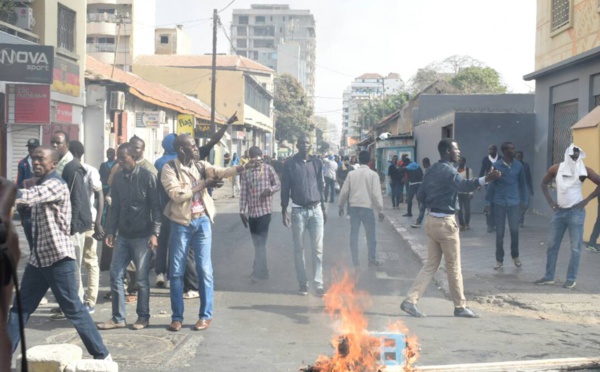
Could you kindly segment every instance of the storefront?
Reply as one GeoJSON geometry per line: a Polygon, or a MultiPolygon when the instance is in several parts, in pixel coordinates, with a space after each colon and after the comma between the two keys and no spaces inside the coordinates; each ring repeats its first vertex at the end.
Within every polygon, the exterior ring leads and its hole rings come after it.
{"type": "Polygon", "coordinates": [[[376,142],[377,170],[380,172],[386,173],[392,158],[395,154],[400,159],[405,155],[409,157],[411,160],[415,160],[415,139],[411,136],[392,136],[385,140],[381,140],[376,142]]]}

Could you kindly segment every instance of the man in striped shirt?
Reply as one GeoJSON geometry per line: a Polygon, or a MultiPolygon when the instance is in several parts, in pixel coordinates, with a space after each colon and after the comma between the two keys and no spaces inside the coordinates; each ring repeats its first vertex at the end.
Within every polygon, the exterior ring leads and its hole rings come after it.
{"type": "Polygon", "coordinates": [[[241,174],[240,209],[240,217],[245,228],[249,227],[255,250],[255,257],[253,267],[253,271],[250,277],[253,282],[260,280],[265,280],[269,278],[266,253],[266,243],[268,236],[268,231],[271,220],[272,204],[273,194],[281,189],[279,178],[271,165],[262,162],[262,152],[259,147],[254,146],[249,149],[249,154],[250,160],[261,163],[259,167],[248,169],[241,174]]]}
{"type": "MultiPolygon", "coordinates": [[[[34,152],[32,157],[33,173],[39,180],[34,188],[18,190],[16,204],[24,204],[32,207],[33,247],[21,281],[21,293],[22,311],[26,322],[35,310],[48,289],[50,288],[66,317],[75,327],[89,353],[96,359],[110,359],[110,356],[90,315],[84,308],[78,294],[79,282],[77,278],[79,270],[76,261],[76,255],[70,236],[71,210],[70,194],[66,183],[55,170],[59,160],[59,153],[51,147],[38,147],[34,152]]],[[[10,311],[8,325],[14,353],[20,341],[18,311],[15,301],[10,311]]]]}

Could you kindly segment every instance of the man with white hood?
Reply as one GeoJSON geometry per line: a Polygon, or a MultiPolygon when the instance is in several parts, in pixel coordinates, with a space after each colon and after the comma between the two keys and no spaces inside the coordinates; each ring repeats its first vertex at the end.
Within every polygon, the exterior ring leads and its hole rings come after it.
{"type": "Polygon", "coordinates": [[[583,230],[585,215],[585,206],[600,193],[600,177],[591,169],[584,165],[583,160],[586,156],[584,151],[572,144],[566,149],[563,162],[551,166],[542,181],[541,187],[544,195],[554,214],[551,221],[550,241],[548,245],[546,271],[545,276],[533,283],[540,285],[554,284],[555,271],[558,253],[565,230],[569,230],[571,245],[571,256],[568,268],[566,280],[563,284],[563,288],[571,289],[575,287],[580,258],[581,249],[583,242],[583,230]],[[596,189],[584,199],[582,195],[582,186],[586,178],[593,182],[597,185],[596,189]],[[554,179],[556,183],[557,195],[556,203],[551,197],[548,188],[554,179]]]}

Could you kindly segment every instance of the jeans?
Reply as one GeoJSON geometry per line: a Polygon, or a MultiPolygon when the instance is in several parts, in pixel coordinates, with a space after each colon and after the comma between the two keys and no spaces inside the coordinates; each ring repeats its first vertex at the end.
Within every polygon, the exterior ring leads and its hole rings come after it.
{"type": "Polygon", "coordinates": [[[266,244],[268,237],[269,227],[271,220],[271,213],[262,216],[249,218],[249,227],[255,250],[255,254],[252,275],[257,278],[262,279],[269,279],[269,274],[267,264],[267,259],[266,244]]]}
{"type": "Polygon", "coordinates": [[[30,253],[33,246],[33,240],[32,227],[31,214],[23,214],[25,215],[21,215],[21,222],[27,242],[28,242],[30,253]]]}
{"type": "Polygon", "coordinates": [[[392,199],[392,203],[393,207],[395,207],[399,205],[399,204],[403,202],[403,196],[402,192],[403,184],[398,182],[393,182],[392,184],[391,182],[392,199]]]}
{"type": "Polygon", "coordinates": [[[363,224],[367,241],[368,251],[368,258],[369,262],[376,262],[376,224],[373,210],[369,208],[359,207],[351,207],[347,210],[350,217],[351,230],[350,231],[350,245],[353,263],[355,267],[359,267],[358,248],[358,240],[360,225],[363,224]]]}
{"type": "Polygon", "coordinates": [[[183,291],[187,292],[191,290],[195,291],[199,291],[199,280],[196,268],[194,253],[194,249],[188,249],[188,252],[186,256],[185,269],[183,280],[183,291]]]}
{"type": "Polygon", "coordinates": [[[421,183],[416,183],[408,186],[407,201],[407,213],[408,215],[412,215],[412,207],[413,199],[416,195],[421,183]]]}
{"type": "MultiPolygon", "coordinates": [[[[39,268],[27,263],[21,282],[21,288],[22,312],[25,325],[31,314],[35,311],[46,292],[50,288],[66,318],[73,324],[88,352],[95,359],[105,359],[109,354],[95,325],[90,315],[84,308],[77,294],[78,290],[77,273],[79,269],[75,261],[69,258],[65,258],[47,267],[39,268]]],[[[12,352],[16,350],[20,340],[17,303],[15,298],[9,314],[8,325],[9,334],[12,341],[12,352]]]]}
{"type": "Polygon", "coordinates": [[[507,218],[511,237],[511,256],[513,259],[519,257],[519,232],[518,225],[520,217],[520,206],[502,206],[494,203],[495,222],[496,228],[496,262],[503,262],[504,258],[504,250],[503,245],[506,221],[507,218]]]}
{"type": "Polygon", "coordinates": [[[570,238],[571,248],[571,255],[568,267],[566,280],[571,281],[575,281],[577,276],[583,239],[583,231],[585,216],[585,209],[580,209],[571,208],[567,209],[559,209],[554,215],[551,220],[551,225],[549,241],[547,252],[547,259],[545,279],[553,280],[555,276],[555,268],[562,239],[566,230],[568,229],[570,238]]]}
{"type": "Polygon", "coordinates": [[[169,272],[172,315],[172,321],[183,321],[184,306],[182,280],[185,268],[186,255],[189,249],[193,249],[197,272],[199,279],[199,288],[200,300],[199,319],[212,319],[214,302],[214,293],[213,270],[211,258],[211,248],[212,236],[210,219],[205,215],[199,218],[192,220],[188,226],[171,221],[171,232],[169,258],[169,272]]]}
{"type": "Polygon", "coordinates": [[[454,216],[440,218],[430,216],[425,226],[425,230],[428,237],[428,252],[427,261],[420,271],[409,291],[406,300],[415,305],[426,289],[440,265],[441,260],[443,255],[445,260],[445,264],[450,292],[455,308],[466,307],[466,302],[464,291],[461,264],[461,256],[459,230],[456,224],[454,216]]]}
{"type": "Polygon", "coordinates": [[[495,211],[494,212],[495,206],[492,202],[489,213],[486,214],[486,222],[488,229],[492,229],[492,230],[496,228],[495,211]]]}
{"type": "Polygon", "coordinates": [[[304,232],[309,231],[312,253],[312,267],[314,275],[313,281],[316,288],[323,288],[323,274],[322,270],[323,248],[324,222],[321,206],[317,205],[316,207],[307,209],[300,207],[296,207],[292,208],[291,220],[294,246],[294,260],[298,283],[303,286],[308,284],[305,262],[305,258],[303,240],[304,232]]]}
{"type": "Polygon", "coordinates": [[[158,245],[156,249],[155,268],[155,274],[167,274],[168,264],[168,249],[170,234],[170,220],[163,214],[161,217],[161,225],[160,234],[158,240],[158,245]]]}
{"type": "Polygon", "coordinates": [[[87,289],[85,292],[87,302],[93,307],[95,306],[97,300],[99,285],[99,264],[97,252],[97,241],[93,238],[94,230],[85,231],[85,239],[82,266],[86,269],[88,282],[87,289]]]}
{"type": "Polygon", "coordinates": [[[466,194],[458,193],[459,210],[455,213],[457,213],[460,226],[468,226],[470,222],[471,208],[470,204],[471,204],[471,194],[466,194]]]}
{"type": "Polygon", "coordinates": [[[150,292],[148,275],[150,270],[150,261],[151,253],[147,244],[149,237],[141,238],[126,238],[121,235],[117,239],[113,254],[113,259],[110,268],[110,284],[112,296],[112,311],[113,321],[120,323],[126,321],[126,309],[124,285],[123,282],[126,268],[133,261],[137,269],[136,276],[138,291],[138,298],[136,310],[138,317],[146,320],[150,318],[149,299],[150,292]]]}
{"type": "Polygon", "coordinates": [[[600,234],[600,199],[599,197],[597,217],[591,234],[589,239],[589,243],[595,245],[600,234]]]}
{"type": "Polygon", "coordinates": [[[325,201],[329,200],[332,202],[334,201],[335,191],[335,180],[331,178],[327,177],[324,177],[325,183],[325,187],[324,191],[325,201]]]}

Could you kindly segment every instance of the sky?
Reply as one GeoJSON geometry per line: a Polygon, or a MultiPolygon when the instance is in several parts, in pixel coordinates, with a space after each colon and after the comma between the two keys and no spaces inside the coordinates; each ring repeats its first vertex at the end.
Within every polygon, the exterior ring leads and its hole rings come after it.
{"type": "MultiPolygon", "coordinates": [[[[534,70],[536,11],[536,0],[287,0],[272,1],[230,0],[157,0],[156,25],[162,28],[182,23],[192,40],[192,54],[212,53],[212,9],[218,9],[222,24],[230,35],[232,9],[249,9],[251,4],[289,4],[292,9],[309,9],[315,18],[317,41],[316,64],[316,93],[315,114],[327,117],[330,122],[342,125],[342,95],[344,90],[355,78],[367,72],[384,75],[396,71],[406,83],[420,68],[453,55],[468,55],[497,70],[511,93],[531,93],[535,88],[534,82],[524,82],[522,76],[534,70]]],[[[218,32],[218,52],[230,54],[230,45],[223,32],[218,32]]]]}

